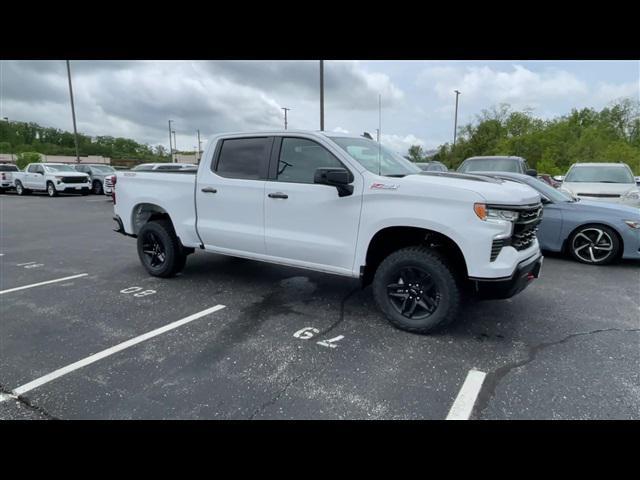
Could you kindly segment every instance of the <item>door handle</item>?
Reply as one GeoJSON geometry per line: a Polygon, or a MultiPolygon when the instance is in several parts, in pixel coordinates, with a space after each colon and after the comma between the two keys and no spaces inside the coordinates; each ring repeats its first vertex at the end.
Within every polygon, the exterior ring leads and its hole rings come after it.
{"type": "Polygon", "coordinates": [[[270,193],[269,192],[268,197],[272,198],[285,199],[289,198],[288,197],[288,195],[284,193],[280,192],[275,192],[277,193],[270,193]]]}
{"type": "Polygon", "coordinates": [[[201,189],[201,191],[205,193],[217,193],[217,189],[210,187],[206,187],[201,189]]]}

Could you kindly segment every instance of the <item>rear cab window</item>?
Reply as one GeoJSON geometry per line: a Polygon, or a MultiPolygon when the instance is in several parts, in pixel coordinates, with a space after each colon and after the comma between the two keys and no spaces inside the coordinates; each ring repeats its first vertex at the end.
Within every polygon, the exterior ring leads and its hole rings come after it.
{"type": "Polygon", "coordinates": [[[0,172],[16,172],[20,170],[14,165],[0,164],[0,172]]]}
{"type": "Polygon", "coordinates": [[[250,137],[246,138],[237,138],[223,139],[218,149],[217,159],[212,169],[214,173],[222,177],[229,178],[251,180],[266,180],[268,173],[268,168],[271,151],[273,144],[273,137],[250,137]]]}

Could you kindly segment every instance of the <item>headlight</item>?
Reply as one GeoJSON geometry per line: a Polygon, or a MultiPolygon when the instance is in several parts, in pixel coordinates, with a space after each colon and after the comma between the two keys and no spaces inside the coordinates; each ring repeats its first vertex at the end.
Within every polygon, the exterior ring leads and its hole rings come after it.
{"type": "Polygon", "coordinates": [[[635,229],[640,229],[640,223],[639,221],[625,220],[624,219],[624,223],[628,225],[630,228],[635,229]]]}
{"type": "Polygon", "coordinates": [[[63,177],[61,176],[55,176],[55,179],[58,180],[62,180],[63,177]]]}
{"type": "Polygon", "coordinates": [[[559,190],[560,191],[571,196],[573,196],[573,192],[568,189],[565,187],[560,187],[559,190]]]}
{"type": "Polygon", "coordinates": [[[629,191],[631,192],[627,192],[623,197],[623,198],[631,200],[640,200],[640,192],[636,191],[629,191]]]}
{"type": "Polygon", "coordinates": [[[504,220],[508,221],[513,222],[518,219],[518,212],[513,211],[509,210],[505,210],[492,208],[488,208],[485,204],[480,203],[476,203],[474,206],[474,211],[478,217],[482,220],[504,220]]]}

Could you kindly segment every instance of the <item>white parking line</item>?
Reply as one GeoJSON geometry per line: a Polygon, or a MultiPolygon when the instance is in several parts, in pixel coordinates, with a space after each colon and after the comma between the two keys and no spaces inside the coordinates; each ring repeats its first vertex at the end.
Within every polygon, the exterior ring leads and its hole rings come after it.
{"type": "Polygon", "coordinates": [[[84,273],[80,274],[47,281],[41,282],[34,284],[23,286],[0,291],[0,295],[12,292],[31,288],[43,285],[59,282],[72,279],[83,277],[88,275],[88,273],[84,273]]]}
{"type": "Polygon", "coordinates": [[[454,402],[450,410],[446,420],[468,420],[472,412],[474,405],[487,373],[472,369],[469,372],[454,402]]]}
{"type": "Polygon", "coordinates": [[[15,265],[19,266],[22,266],[32,264],[36,263],[34,262],[36,261],[32,261],[30,262],[18,264],[15,265]]]}
{"type": "Polygon", "coordinates": [[[181,326],[219,310],[225,308],[224,304],[215,306],[194,314],[144,334],[92,355],[74,363],[64,367],[30,382],[13,390],[12,394],[18,396],[23,394],[40,386],[76,370],[130,347],[161,334],[181,326]]]}

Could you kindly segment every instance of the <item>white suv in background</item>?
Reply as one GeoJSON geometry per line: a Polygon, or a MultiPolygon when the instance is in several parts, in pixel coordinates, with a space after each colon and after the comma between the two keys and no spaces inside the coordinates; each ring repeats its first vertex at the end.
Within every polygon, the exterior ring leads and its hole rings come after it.
{"type": "Polygon", "coordinates": [[[615,203],[640,208],[640,189],[636,182],[632,171],[626,163],[577,163],[571,166],[560,187],[561,190],[575,197],[588,200],[615,203]]]}

